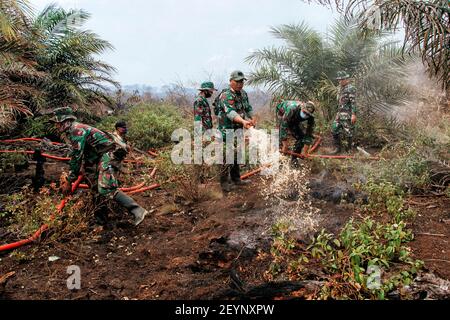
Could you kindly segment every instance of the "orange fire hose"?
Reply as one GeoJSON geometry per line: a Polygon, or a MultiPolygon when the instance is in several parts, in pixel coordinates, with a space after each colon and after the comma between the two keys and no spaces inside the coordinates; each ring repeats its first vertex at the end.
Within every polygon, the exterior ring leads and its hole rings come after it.
{"type": "Polygon", "coordinates": [[[313,146],[309,151],[308,154],[312,154],[313,153],[317,150],[320,145],[322,141],[322,137],[319,136],[316,141],[316,142],[313,146]]]}
{"type": "Polygon", "coordinates": [[[162,186],[159,184],[154,184],[154,185],[147,187],[135,190],[127,193],[129,195],[131,195],[144,192],[147,191],[156,189],[162,186]]]}
{"type": "MultiPolygon", "coordinates": [[[[4,140],[0,140],[0,143],[4,143],[6,144],[20,142],[40,142],[44,141],[43,139],[35,138],[20,138],[18,139],[4,140]]],[[[64,145],[64,143],[52,142],[50,142],[51,144],[56,145],[64,145]]]]}

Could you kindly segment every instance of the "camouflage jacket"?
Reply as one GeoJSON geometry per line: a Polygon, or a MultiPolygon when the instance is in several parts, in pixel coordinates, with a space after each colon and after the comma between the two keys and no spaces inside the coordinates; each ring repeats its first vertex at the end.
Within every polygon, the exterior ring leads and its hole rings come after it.
{"type": "Polygon", "coordinates": [[[356,88],[351,84],[341,87],[338,97],[338,104],[339,102],[337,120],[350,120],[352,114],[356,114],[357,110],[356,101],[356,88]]]}
{"type": "Polygon", "coordinates": [[[116,149],[114,153],[116,159],[120,161],[122,161],[126,158],[127,154],[131,151],[131,147],[128,143],[126,139],[121,136],[116,130],[115,132],[111,133],[109,133],[110,137],[112,138],[116,145],[116,149]]]}
{"type": "Polygon", "coordinates": [[[197,122],[201,122],[203,130],[204,131],[208,130],[213,128],[213,123],[211,113],[211,109],[207,99],[201,95],[197,95],[196,100],[194,102],[194,121],[197,122]]]}
{"type": "Polygon", "coordinates": [[[79,174],[83,160],[84,160],[86,164],[95,165],[97,161],[99,161],[102,155],[107,152],[115,149],[115,145],[111,138],[105,133],[95,128],[88,125],[76,122],[75,122],[66,130],[66,135],[70,142],[72,149],[70,156],[71,158],[69,165],[70,165],[70,172],[69,176],[70,180],[76,179],[79,174]]]}
{"type": "Polygon", "coordinates": [[[219,130],[223,131],[227,129],[238,129],[243,128],[241,124],[234,123],[233,121],[238,115],[245,119],[253,118],[253,109],[249,102],[247,93],[243,90],[240,92],[235,92],[229,88],[220,94],[219,103],[219,130]]]}
{"type": "Polygon", "coordinates": [[[307,119],[303,119],[301,116],[301,110],[304,104],[299,101],[284,101],[277,106],[276,110],[280,133],[280,140],[282,141],[287,139],[289,132],[295,132],[301,123],[307,121],[306,136],[312,136],[315,125],[315,119],[313,115],[307,119]]]}

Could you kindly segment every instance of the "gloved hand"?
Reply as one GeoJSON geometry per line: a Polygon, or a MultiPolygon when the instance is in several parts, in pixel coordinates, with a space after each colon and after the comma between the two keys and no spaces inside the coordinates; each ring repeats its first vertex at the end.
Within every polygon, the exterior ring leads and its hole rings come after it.
{"type": "Polygon", "coordinates": [[[60,178],[60,188],[62,193],[66,196],[70,194],[71,192],[71,183],[67,174],[65,173],[63,173],[60,178]]]}
{"type": "Polygon", "coordinates": [[[307,136],[303,138],[303,142],[305,145],[309,145],[309,146],[313,144],[313,137],[309,136],[307,136]]]}

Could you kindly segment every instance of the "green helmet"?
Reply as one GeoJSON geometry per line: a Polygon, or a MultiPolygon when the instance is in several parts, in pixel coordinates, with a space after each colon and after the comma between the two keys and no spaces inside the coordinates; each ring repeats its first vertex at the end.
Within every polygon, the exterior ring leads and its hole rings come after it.
{"type": "Polygon", "coordinates": [[[197,90],[203,91],[207,90],[208,91],[217,91],[217,89],[215,89],[214,84],[213,82],[206,82],[202,83],[200,88],[197,90]]]}
{"type": "Polygon", "coordinates": [[[247,80],[245,77],[244,73],[241,71],[237,70],[237,71],[232,72],[230,76],[230,80],[238,81],[247,80]]]}
{"type": "Polygon", "coordinates": [[[339,71],[337,74],[337,76],[336,80],[342,80],[349,79],[350,77],[350,76],[347,72],[343,71],[339,71]]]}
{"type": "Polygon", "coordinates": [[[53,111],[54,117],[49,120],[52,122],[60,123],[68,120],[75,120],[77,119],[74,114],[72,108],[68,107],[61,107],[63,108],[58,108],[53,111]]]}

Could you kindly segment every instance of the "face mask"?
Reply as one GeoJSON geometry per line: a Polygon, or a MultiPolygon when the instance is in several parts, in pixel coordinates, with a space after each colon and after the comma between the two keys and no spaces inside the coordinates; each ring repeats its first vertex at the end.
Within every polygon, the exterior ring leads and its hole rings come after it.
{"type": "Polygon", "coordinates": [[[127,128],[118,128],[118,131],[122,134],[127,134],[128,132],[127,128]]]}
{"type": "Polygon", "coordinates": [[[305,114],[302,110],[301,113],[301,118],[306,120],[310,118],[310,115],[305,114]]]}

